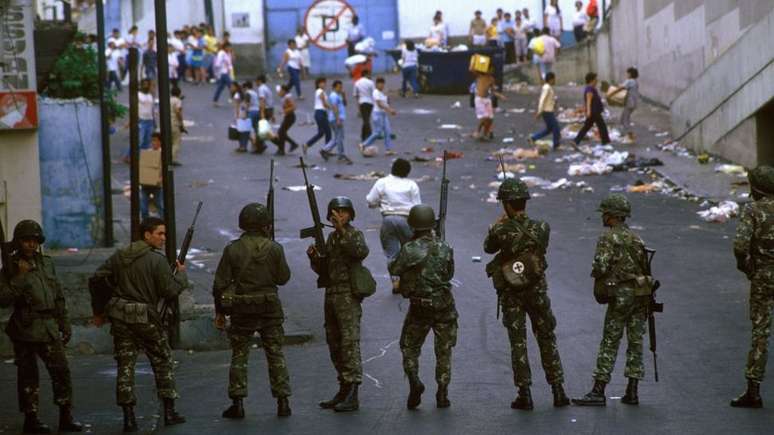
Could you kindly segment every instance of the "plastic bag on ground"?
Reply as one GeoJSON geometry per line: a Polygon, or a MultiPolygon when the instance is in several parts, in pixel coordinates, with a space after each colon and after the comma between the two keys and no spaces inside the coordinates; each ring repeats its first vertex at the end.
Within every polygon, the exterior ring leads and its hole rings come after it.
{"type": "Polygon", "coordinates": [[[260,139],[266,139],[271,137],[272,133],[271,126],[268,120],[264,119],[261,119],[258,124],[258,135],[260,139]]]}
{"type": "Polygon", "coordinates": [[[730,219],[737,216],[739,212],[739,205],[733,201],[723,201],[717,206],[712,207],[707,210],[696,212],[703,220],[708,222],[723,223],[727,222],[730,219]]]}

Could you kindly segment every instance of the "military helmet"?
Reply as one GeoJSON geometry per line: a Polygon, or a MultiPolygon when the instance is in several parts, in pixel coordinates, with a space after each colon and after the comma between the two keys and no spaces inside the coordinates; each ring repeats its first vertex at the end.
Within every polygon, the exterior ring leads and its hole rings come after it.
{"type": "Polygon", "coordinates": [[[525,199],[527,200],[531,198],[527,185],[522,180],[509,178],[503,181],[498,189],[497,200],[506,201],[525,199]]]}
{"type": "Polygon", "coordinates": [[[245,231],[253,231],[258,230],[265,226],[272,224],[268,209],[263,204],[257,203],[250,203],[243,207],[239,215],[239,228],[245,231]]]}
{"type": "Polygon", "coordinates": [[[408,221],[409,226],[416,230],[430,230],[434,228],[436,223],[434,212],[431,206],[423,204],[419,204],[413,206],[410,210],[408,221]]]}
{"type": "Polygon", "coordinates": [[[770,196],[774,196],[774,167],[762,165],[753,169],[748,172],[748,179],[753,190],[763,195],[770,196]]]}
{"type": "Polygon", "coordinates": [[[625,218],[631,216],[631,206],[627,198],[621,194],[612,194],[601,201],[597,211],[613,216],[625,218]]]}
{"type": "Polygon", "coordinates": [[[44,244],[45,239],[42,228],[39,223],[33,220],[23,220],[18,223],[14,229],[13,238],[13,242],[16,243],[24,239],[33,238],[37,239],[39,244],[44,244]]]}
{"type": "Polygon", "coordinates": [[[351,216],[350,220],[355,220],[355,211],[352,202],[349,197],[343,196],[338,196],[333,198],[332,198],[328,204],[327,215],[327,220],[331,221],[332,213],[333,209],[346,209],[350,211],[351,216]]]}

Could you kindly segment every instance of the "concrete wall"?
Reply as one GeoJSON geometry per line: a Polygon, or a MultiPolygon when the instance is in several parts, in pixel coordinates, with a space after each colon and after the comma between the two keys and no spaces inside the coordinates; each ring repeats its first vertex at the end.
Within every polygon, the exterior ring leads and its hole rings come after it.
{"type": "Polygon", "coordinates": [[[40,111],[40,170],[43,212],[43,223],[47,236],[46,246],[50,248],[87,248],[100,244],[104,236],[104,222],[102,180],[103,176],[100,131],[100,114],[99,107],[84,100],[63,101],[51,100],[41,100],[40,111]]]}
{"type": "Polygon", "coordinates": [[[606,38],[610,43],[598,44],[599,69],[602,76],[616,80],[624,80],[626,67],[635,66],[640,70],[640,92],[648,98],[667,106],[745,33],[754,24],[765,17],[774,7],[774,2],[770,0],[747,0],[743,1],[713,0],[619,0],[613,2],[613,8],[606,38]]]}
{"type": "Polygon", "coordinates": [[[265,32],[264,25],[264,0],[223,0],[222,5],[222,24],[224,29],[230,32],[235,55],[234,66],[236,74],[241,77],[253,77],[258,73],[264,71],[265,54],[264,36],[265,32]],[[234,14],[248,14],[249,27],[238,27],[234,14]]]}

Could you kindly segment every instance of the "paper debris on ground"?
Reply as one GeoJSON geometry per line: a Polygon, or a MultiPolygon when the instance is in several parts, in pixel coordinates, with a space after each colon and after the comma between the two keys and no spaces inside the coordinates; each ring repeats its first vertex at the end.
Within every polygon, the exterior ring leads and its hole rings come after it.
{"type": "Polygon", "coordinates": [[[463,128],[459,125],[455,124],[442,124],[437,128],[442,129],[452,129],[454,130],[461,129],[463,128]]]}
{"type": "MultiPolygon", "coordinates": [[[[449,160],[460,159],[464,157],[464,153],[461,151],[448,151],[446,152],[447,160],[449,160]]],[[[443,156],[440,156],[436,158],[436,162],[437,161],[443,162],[443,156]]]]}
{"type": "Polygon", "coordinates": [[[189,185],[189,187],[196,188],[203,187],[208,185],[214,183],[214,179],[211,179],[207,180],[196,180],[192,181],[189,185]]]}
{"type": "Polygon", "coordinates": [[[513,109],[508,109],[507,112],[510,113],[520,114],[526,112],[527,109],[525,108],[511,108],[513,109]]]}
{"type": "Polygon", "coordinates": [[[576,106],[578,107],[561,109],[557,117],[557,120],[562,123],[583,123],[585,120],[585,108],[582,106],[576,106]]]}
{"type": "Polygon", "coordinates": [[[461,102],[459,101],[457,101],[451,105],[451,108],[456,109],[461,108],[461,102]]]}
{"type": "Polygon", "coordinates": [[[339,174],[341,173],[334,174],[334,178],[338,179],[356,181],[370,181],[377,180],[380,178],[386,177],[385,176],[384,172],[376,171],[371,171],[365,174],[359,174],[355,175],[351,174],[339,174]]]}
{"type": "Polygon", "coordinates": [[[535,142],[536,149],[538,150],[539,154],[543,155],[547,154],[553,149],[553,145],[552,141],[546,140],[539,140],[535,142]]]}
{"type": "Polygon", "coordinates": [[[522,173],[522,174],[526,172],[527,168],[526,164],[518,163],[506,163],[501,166],[499,162],[497,165],[497,173],[501,173],[503,170],[507,172],[522,173]]]}
{"type": "Polygon", "coordinates": [[[580,153],[573,153],[571,154],[565,155],[561,157],[557,158],[554,159],[554,162],[559,163],[572,162],[584,159],[584,155],[580,153]]]}
{"type": "Polygon", "coordinates": [[[600,160],[589,163],[571,164],[566,174],[572,176],[602,175],[612,173],[613,167],[600,160]]]}
{"type": "Polygon", "coordinates": [[[424,176],[414,179],[415,182],[417,183],[421,183],[434,180],[434,177],[428,175],[424,175],[424,176]]]}
{"type": "Polygon", "coordinates": [[[434,110],[425,109],[421,108],[416,108],[411,111],[411,113],[419,115],[427,115],[436,113],[436,111],[434,110]]]}
{"type": "MultiPolygon", "coordinates": [[[[281,189],[293,192],[299,192],[307,190],[305,185],[297,185],[295,186],[285,186],[281,189]]],[[[322,190],[321,187],[317,186],[318,185],[313,185],[313,190],[318,191],[322,190]]]]}
{"type": "Polygon", "coordinates": [[[490,203],[494,203],[496,204],[499,202],[497,198],[497,191],[492,191],[490,192],[489,192],[486,202],[490,203]]]}
{"type": "Polygon", "coordinates": [[[414,156],[413,161],[418,162],[429,162],[433,159],[430,158],[418,156],[414,156]]]}
{"type": "Polygon", "coordinates": [[[626,191],[632,193],[643,193],[658,192],[662,191],[665,186],[663,182],[657,181],[650,183],[645,183],[640,181],[632,185],[627,186],[626,191]]]}
{"type": "Polygon", "coordinates": [[[426,153],[430,153],[434,152],[434,147],[424,147],[420,149],[422,150],[421,151],[426,153]]]}
{"type": "Polygon", "coordinates": [[[700,217],[707,222],[724,223],[730,219],[737,216],[739,212],[739,205],[733,201],[723,201],[717,206],[712,207],[707,210],[696,212],[700,217]]]}
{"type": "Polygon", "coordinates": [[[715,172],[721,172],[730,175],[737,175],[742,177],[746,177],[747,173],[746,169],[742,165],[726,164],[720,164],[715,167],[715,172]]]}
{"type": "Polygon", "coordinates": [[[514,138],[512,137],[506,137],[502,139],[502,143],[512,143],[514,142],[514,138]]]}
{"type": "Polygon", "coordinates": [[[668,141],[663,143],[655,146],[662,151],[669,152],[682,157],[691,157],[691,153],[685,148],[680,145],[679,142],[668,141]]]}

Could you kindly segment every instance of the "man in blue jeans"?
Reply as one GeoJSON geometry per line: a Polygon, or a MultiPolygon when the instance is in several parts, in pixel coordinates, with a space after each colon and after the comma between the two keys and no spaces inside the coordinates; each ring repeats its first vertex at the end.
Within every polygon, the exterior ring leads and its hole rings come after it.
{"type": "Polygon", "coordinates": [[[339,79],[333,82],[333,89],[328,98],[328,103],[330,107],[328,114],[328,120],[334,134],[333,139],[323,146],[319,153],[326,162],[330,157],[334,155],[332,151],[335,147],[338,155],[338,160],[349,165],[354,163],[345,155],[344,148],[344,123],[346,119],[346,110],[344,97],[342,87],[342,83],[339,79]]]}
{"type": "Polygon", "coordinates": [[[223,43],[220,51],[219,51],[215,60],[214,67],[216,74],[218,78],[216,90],[213,99],[213,104],[217,107],[218,101],[223,90],[228,88],[231,83],[232,55],[232,51],[231,44],[228,42],[223,43]]]}
{"type": "Polygon", "coordinates": [[[542,89],[539,101],[539,105],[535,115],[536,120],[542,116],[546,126],[545,129],[530,136],[529,141],[531,143],[552,133],[553,145],[553,149],[557,149],[559,145],[561,136],[561,130],[555,114],[556,95],[553,87],[555,83],[555,75],[552,71],[545,74],[545,82],[542,89]]]}

